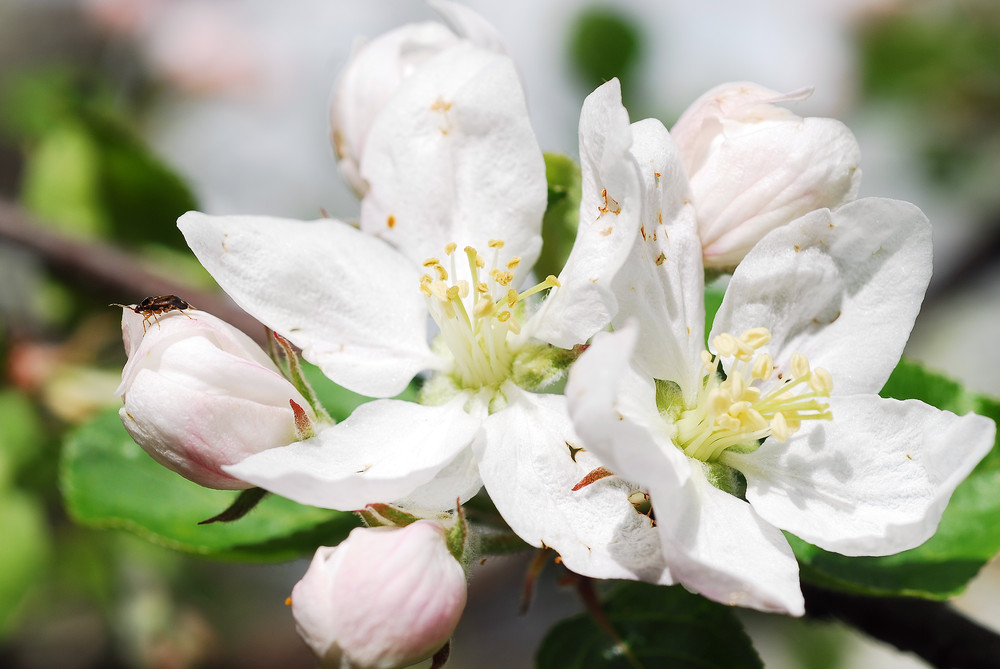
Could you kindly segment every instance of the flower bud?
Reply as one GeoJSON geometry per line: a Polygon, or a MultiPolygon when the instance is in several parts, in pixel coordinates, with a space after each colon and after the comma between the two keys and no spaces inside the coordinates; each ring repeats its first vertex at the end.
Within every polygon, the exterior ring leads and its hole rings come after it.
{"type": "Polygon", "coordinates": [[[299,633],[320,659],[324,667],[349,667],[355,669],[389,669],[408,666],[433,655],[447,643],[460,618],[466,602],[467,590],[464,570],[447,548],[443,527],[436,522],[421,520],[402,528],[388,527],[354,529],[338,547],[319,547],[303,579],[297,583],[292,592],[292,610],[299,633]]]}
{"type": "Polygon", "coordinates": [[[295,402],[312,421],[315,417],[309,404],[254,341],[238,330],[210,314],[193,309],[174,310],[148,318],[125,307],[122,320],[123,338],[128,357],[117,392],[125,402],[119,413],[125,428],[139,445],[160,464],[201,485],[221,489],[245,489],[252,486],[225,473],[220,467],[241,461],[248,456],[273,447],[284,446],[299,440],[291,401],[295,402]]]}
{"type": "Polygon", "coordinates": [[[369,189],[360,175],[360,166],[366,139],[375,119],[406,79],[419,69],[424,62],[465,41],[471,41],[481,48],[502,53],[503,48],[495,31],[482,17],[460,4],[440,1],[431,4],[451,26],[430,22],[411,24],[395,29],[356,47],[335,88],[331,99],[330,126],[331,141],[342,173],[360,197],[369,189]]]}
{"type": "Polygon", "coordinates": [[[707,268],[728,269],[734,267],[764,234],[817,208],[834,208],[855,198],[860,184],[860,151],[852,132],[838,120],[823,118],[802,118],[777,104],[805,99],[812,91],[806,90],[783,95],[751,83],[728,83],[708,91],[684,112],[671,131],[687,171],[707,268]]]}

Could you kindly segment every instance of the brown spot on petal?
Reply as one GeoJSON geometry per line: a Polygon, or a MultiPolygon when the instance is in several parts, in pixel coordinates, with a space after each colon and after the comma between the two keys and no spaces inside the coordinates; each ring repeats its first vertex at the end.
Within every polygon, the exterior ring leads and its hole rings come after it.
{"type": "Polygon", "coordinates": [[[394,215],[390,214],[387,219],[387,227],[390,229],[394,228],[396,224],[396,219],[394,215]]]}

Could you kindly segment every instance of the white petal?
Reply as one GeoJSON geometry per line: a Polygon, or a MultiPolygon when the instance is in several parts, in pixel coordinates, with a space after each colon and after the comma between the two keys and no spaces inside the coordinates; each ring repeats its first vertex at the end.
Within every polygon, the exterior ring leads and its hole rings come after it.
{"type": "Polygon", "coordinates": [[[632,152],[641,172],[643,198],[640,232],[635,238],[631,253],[614,278],[613,285],[619,308],[613,322],[617,329],[629,318],[634,318],[640,323],[636,357],[639,368],[653,378],[675,381],[683,388],[687,402],[693,401],[700,378],[701,361],[699,355],[704,345],[704,272],[701,259],[701,247],[694,210],[688,201],[687,183],[680,157],[665,127],[654,118],[632,124],[633,142],[632,152]]]}
{"type": "MultiPolygon", "coordinates": [[[[324,429],[312,439],[261,453],[224,469],[236,477],[303,504],[346,511],[361,509],[369,503],[388,502],[407,497],[453,462],[473,440],[482,421],[464,412],[463,406],[467,398],[460,396],[446,405],[431,407],[395,400],[379,400],[359,406],[345,422],[324,429]]],[[[440,490],[437,499],[449,500],[443,508],[453,508],[456,500],[465,490],[440,490]]]]}
{"type": "Polygon", "coordinates": [[[649,518],[637,512],[627,498],[635,489],[617,477],[602,480],[573,492],[573,487],[601,464],[590,453],[570,451],[580,444],[567,415],[563,396],[526,393],[510,383],[502,389],[510,404],[484,421],[485,438],[475,446],[484,484],[497,508],[507,523],[522,539],[535,546],[547,546],[557,551],[568,568],[579,574],[599,578],[625,578],[665,584],[672,583],[660,552],[658,535],[649,518]]]}
{"type": "Polygon", "coordinates": [[[780,531],[760,518],[747,503],[712,486],[705,477],[702,468],[695,466],[685,486],[661,485],[650,489],[657,525],[663,541],[664,554],[675,578],[686,587],[722,603],[796,615],[804,614],[804,601],[799,587],[798,566],[790,547],[780,531]]]}
{"type": "Polygon", "coordinates": [[[450,509],[456,507],[456,502],[463,503],[475,496],[483,486],[479,473],[478,465],[472,448],[466,448],[461,451],[452,462],[436,473],[431,481],[422,485],[404,497],[393,501],[394,506],[414,510],[419,516],[421,511],[450,509]]]}
{"type": "Polygon", "coordinates": [[[446,243],[455,242],[460,250],[470,244],[489,259],[487,244],[492,239],[504,240],[505,246],[499,257],[504,262],[514,255],[522,257],[520,272],[526,275],[541,248],[540,228],[547,197],[544,161],[530,125],[519,79],[510,58],[465,42],[445,50],[427,61],[403,83],[372,125],[361,162],[361,174],[371,188],[362,203],[362,230],[388,240],[417,264],[430,257],[442,257],[446,243]]]}
{"type": "Polygon", "coordinates": [[[328,377],[353,391],[370,396],[389,396],[401,392],[416,373],[440,363],[427,344],[427,313],[425,300],[419,289],[419,272],[415,266],[383,242],[365,235],[349,225],[330,219],[308,222],[253,216],[210,216],[190,211],[177,222],[193,252],[219,284],[241,307],[301,348],[305,359],[319,366],[328,377]]]}
{"type": "Polygon", "coordinates": [[[930,224],[920,210],[906,202],[868,197],[848,204],[835,211],[818,210],[768,234],[737,267],[714,323],[712,336],[726,331],[737,335],[749,327],[768,327],[773,339],[766,348],[782,371],[793,353],[803,353],[814,366],[824,367],[832,374],[835,394],[873,393],[881,389],[899,359],[920,306],[931,272],[930,224]]]}
{"type": "Polygon", "coordinates": [[[832,398],[833,422],[807,425],[784,445],[770,438],[754,454],[726,455],[725,462],[743,471],[748,481],[747,498],[759,514],[773,524],[823,548],[849,555],[886,555],[915,547],[933,535],[952,492],[992,447],[996,428],[991,420],[974,414],[960,417],[914,400],[901,401],[862,395],[832,398]]]}
{"type": "Polygon", "coordinates": [[[427,4],[431,6],[446,22],[451,29],[460,37],[469,40],[478,46],[499,53],[506,53],[502,37],[495,27],[480,15],[462,3],[445,0],[428,0],[427,4]]]}
{"type": "Polygon", "coordinates": [[[642,202],[638,169],[630,152],[632,135],[627,112],[621,102],[620,85],[617,79],[612,79],[587,96],[582,109],[579,128],[582,177],[579,227],[572,251],[560,276],[561,287],[554,289],[526,327],[534,336],[564,349],[583,342],[608,324],[617,311],[617,302],[611,288],[611,279],[627,258],[638,232],[642,202]]]}
{"type": "Polygon", "coordinates": [[[664,479],[672,479],[678,487],[682,485],[689,475],[688,459],[672,443],[674,427],[660,416],[656,404],[655,387],[650,379],[637,373],[629,364],[638,334],[634,322],[613,333],[599,333],[588,348],[571,368],[565,392],[572,421],[586,448],[600,459],[608,469],[645,488],[664,479]]]}

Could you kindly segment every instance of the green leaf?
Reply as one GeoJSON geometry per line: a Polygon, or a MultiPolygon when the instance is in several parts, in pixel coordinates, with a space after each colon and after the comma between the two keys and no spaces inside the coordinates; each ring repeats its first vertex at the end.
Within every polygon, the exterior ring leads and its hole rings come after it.
{"type": "Polygon", "coordinates": [[[536,276],[541,279],[549,275],[558,276],[562,269],[575,241],[579,212],[579,204],[581,193],[581,176],[580,167],[569,157],[559,154],[545,153],[545,158],[548,193],[547,207],[542,224],[543,247],[534,268],[536,276]]]}
{"type": "Polygon", "coordinates": [[[195,199],[184,183],[163,163],[119,120],[109,114],[81,109],[52,126],[37,141],[28,153],[21,197],[25,206],[43,219],[75,233],[90,236],[112,236],[118,241],[135,245],[154,243],[180,248],[185,244],[174,223],[181,214],[196,207],[195,199]]]}
{"type": "Polygon", "coordinates": [[[43,574],[51,552],[50,541],[47,531],[44,510],[36,499],[16,491],[0,492],[0,531],[3,537],[3,547],[0,551],[0,639],[6,634],[15,621],[17,612],[22,602],[43,574]]]}
{"type": "MultiPolygon", "coordinates": [[[[660,668],[737,669],[763,667],[760,659],[731,609],[688,592],[679,586],[667,587],[628,582],[620,584],[604,602],[604,611],[611,624],[640,666],[650,669],[660,668]]],[[[561,621],[549,631],[536,656],[536,669],[634,669],[635,665],[612,638],[586,613],[561,621]]]]}
{"type": "Polygon", "coordinates": [[[281,561],[309,555],[320,545],[336,545],[359,523],[353,514],[304,506],[274,495],[269,496],[244,518],[228,524],[197,525],[228,507],[238,495],[238,491],[219,491],[201,487],[160,466],[141,450],[123,428],[116,412],[107,412],[71,433],[64,444],[61,465],[61,486],[67,508],[76,521],[92,527],[126,529],[154,543],[182,551],[215,558],[239,561],[281,561]]]}
{"type": "MultiPolygon", "coordinates": [[[[825,587],[864,594],[890,596],[916,596],[941,600],[960,593],[986,562],[1000,551],[1000,498],[1000,446],[996,445],[954,493],[935,535],[919,547],[890,556],[849,558],[822,550],[794,537],[788,536],[802,568],[802,579],[825,587]]],[[[1000,422],[1000,401],[965,391],[960,385],[915,363],[902,360],[881,392],[883,396],[901,399],[918,399],[937,407],[962,415],[972,411],[1000,422]]]]}
{"type": "Polygon", "coordinates": [[[39,446],[45,438],[38,415],[32,403],[24,394],[11,390],[2,390],[0,394],[0,455],[0,490],[13,481],[19,470],[39,453],[39,446]]]}

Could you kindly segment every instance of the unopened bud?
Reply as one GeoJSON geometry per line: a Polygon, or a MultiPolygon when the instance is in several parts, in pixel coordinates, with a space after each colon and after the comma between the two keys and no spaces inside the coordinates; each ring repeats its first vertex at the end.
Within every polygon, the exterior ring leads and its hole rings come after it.
{"type": "Polygon", "coordinates": [[[168,311],[150,320],[126,307],[123,311],[123,338],[128,356],[117,393],[125,402],[119,413],[125,428],[139,445],[160,464],[205,487],[224,489],[244,489],[252,486],[225,473],[220,467],[239,462],[252,454],[298,441],[297,426],[301,431],[316,418],[307,402],[254,341],[237,329],[206,312],[191,309],[168,311]],[[302,414],[297,418],[292,405],[297,405],[302,414]]]}
{"type": "Polygon", "coordinates": [[[402,528],[356,528],[339,546],[318,548],[307,572],[292,591],[292,610],[299,633],[319,658],[324,667],[363,669],[393,669],[410,665],[432,656],[448,642],[462,614],[467,598],[465,571],[448,550],[444,529],[435,521],[421,520],[402,528]]]}
{"type": "Polygon", "coordinates": [[[811,93],[807,90],[784,95],[751,83],[730,83],[711,89],[686,110],[671,131],[687,171],[707,268],[732,269],[766,233],[815,209],[833,208],[855,199],[860,183],[860,151],[852,132],[838,120],[826,118],[803,118],[778,105],[803,99],[811,93]]]}

